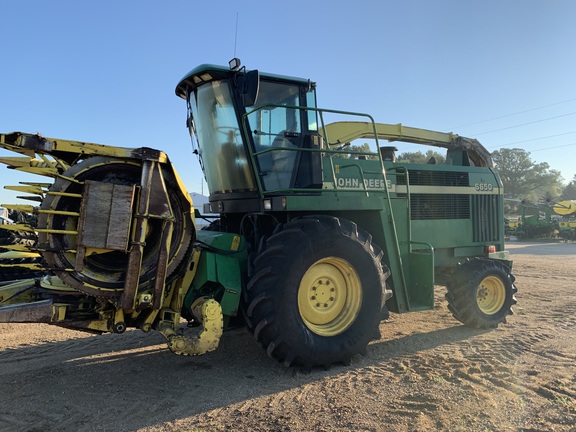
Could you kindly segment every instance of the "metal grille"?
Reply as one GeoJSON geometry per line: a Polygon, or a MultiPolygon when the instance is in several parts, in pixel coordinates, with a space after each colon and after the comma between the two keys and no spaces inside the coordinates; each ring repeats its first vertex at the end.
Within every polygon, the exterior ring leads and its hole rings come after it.
{"type": "Polygon", "coordinates": [[[498,232],[500,220],[498,212],[498,196],[494,195],[472,195],[473,216],[472,220],[473,224],[473,240],[477,242],[498,241],[498,232]]]}
{"type": "Polygon", "coordinates": [[[411,220],[454,219],[470,219],[470,196],[457,194],[410,194],[411,212],[411,220]]]}
{"type": "MultiPolygon", "coordinates": [[[[409,170],[410,185],[415,186],[457,186],[468,187],[469,183],[468,172],[436,171],[414,170],[409,170]]],[[[406,185],[406,176],[398,176],[397,181],[397,185],[406,185]]]]}

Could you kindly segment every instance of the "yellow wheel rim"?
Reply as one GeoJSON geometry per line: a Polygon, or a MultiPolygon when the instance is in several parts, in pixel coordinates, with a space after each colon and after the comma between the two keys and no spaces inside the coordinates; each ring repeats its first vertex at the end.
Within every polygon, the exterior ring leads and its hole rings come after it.
{"type": "Polygon", "coordinates": [[[504,305],[506,297],[506,289],[502,280],[496,276],[489,276],[482,280],[482,281],[478,287],[477,292],[477,303],[480,310],[487,315],[492,315],[498,313],[504,305]]]}
{"type": "Polygon", "coordinates": [[[358,315],[362,301],[362,288],[359,276],[355,270],[346,260],[335,257],[326,257],[314,263],[305,273],[299,286],[298,295],[298,304],[300,315],[307,327],[316,334],[323,336],[335,336],[346,330],[355,320],[358,315]]]}

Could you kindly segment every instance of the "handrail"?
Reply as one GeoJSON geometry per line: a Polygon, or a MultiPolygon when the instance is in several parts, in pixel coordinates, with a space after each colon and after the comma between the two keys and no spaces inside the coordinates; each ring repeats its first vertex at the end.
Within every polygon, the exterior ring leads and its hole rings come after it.
{"type": "MultiPolygon", "coordinates": [[[[375,157],[380,163],[380,171],[365,171],[359,164],[351,164],[347,166],[355,165],[358,169],[362,182],[362,187],[366,196],[370,195],[365,181],[367,174],[379,175],[386,185],[385,172],[381,155],[379,151],[375,152],[369,151],[346,151],[342,149],[332,149],[328,147],[317,149],[284,147],[280,148],[271,148],[257,151],[253,151],[252,147],[248,145],[248,152],[252,165],[256,167],[256,158],[260,155],[277,151],[306,152],[337,155],[360,156],[368,156],[375,157]]],[[[242,128],[245,136],[250,136],[253,132],[248,129],[249,122],[248,116],[260,110],[275,108],[292,109],[302,111],[314,111],[318,113],[321,125],[319,132],[323,137],[327,137],[327,126],[324,121],[324,113],[345,115],[368,118],[373,126],[373,132],[376,136],[376,123],[371,115],[362,113],[307,107],[283,105],[271,104],[267,104],[258,107],[245,113],[242,118],[242,128]]],[[[303,189],[309,192],[316,191],[321,191],[332,192],[336,194],[340,192],[358,191],[354,188],[339,187],[332,159],[330,157],[331,175],[334,188],[331,190],[321,188],[311,188],[303,189]]],[[[301,189],[291,188],[265,191],[260,176],[256,176],[256,180],[261,197],[281,191],[292,192],[301,191],[301,189]]],[[[381,192],[388,194],[387,188],[381,192]]],[[[378,138],[376,138],[376,143],[378,146],[378,138]]]]}

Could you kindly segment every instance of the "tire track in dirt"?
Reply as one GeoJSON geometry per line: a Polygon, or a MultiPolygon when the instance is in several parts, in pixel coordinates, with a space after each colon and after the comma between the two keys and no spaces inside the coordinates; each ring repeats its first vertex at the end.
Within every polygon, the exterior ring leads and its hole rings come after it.
{"type": "MultiPolygon", "coordinates": [[[[118,372],[126,373],[124,366],[119,366],[118,371],[114,371],[114,362],[125,364],[124,359],[165,350],[165,345],[157,345],[161,339],[139,332],[128,332],[123,335],[88,336],[84,333],[63,331],[71,339],[53,340],[41,336],[56,327],[40,327],[33,344],[28,338],[26,344],[19,345],[17,341],[0,350],[0,387],[5,396],[11,395],[2,404],[0,410],[0,431],[19,431],[34,432],[56,430],[66,431],[97,430],[103,425],[86,413],[112,406],[114,397],[128,397],[119,395],[125,390],[117,385],[118,372]],[[97,381],[92,380],[90,375],[94,369],[101,371],[97,381]],[[43,408],[22,411],[21,407],[30,405],[43,408]]],[[[128,419],[134,415],[132,410],[123,413],[107,411],[106,416],[118,415],[128,419]]],[[[137,410],[135,416],[142,416],[141,411],[137,410]]],[[[26,328],[26,324],[14,324],[26,328]]]]}
{"type": "MultiPolygon", "coordinates": [[[[461,388],[467,388],[481,399],[486,406],[501,405],[503,399],[514,401],[521,405],[526,393],[531,392],[543,397],[550,406],[557,405],[565,406],[567,415],[576,423],[576,378],[562,379],[544,376],[536,380],[531,378],[541,375],[546,375],[546,370],[556,370],[573,371],[576,364],[576,354],[545,349],[552,339],[562,340],[574,328],[574,319],[558,325],[556,331],[524,332],[520,331],[513,333],[497,330],[472,339],[439,346],[430,350],[390,359],[387,365],[397,383],[422,381],[439,383],[445,381],[461,388]],[[524,361],[535,356],[536,360],[524,361]],[[537,364],[535,368],[525,364],[537,364]],[[551,380],[542,384],[542,380],[551,380]],[[493,395],[501,395],[497,399],[493,395]]],[[[446,409],[446,402],[440,398],[428,395],[408,395],[399,399],[397,408],[394,403],[390,408],[391,415],[405,417],[414,412],[423,413],[438,421],[438,413],[446,409]]],[[[566,427],[566,420],[563,416],[556,424],[560,427],[566,427]]],[[[497,429],[498,421],[492,424],[497,429]]],[[[554,424],[555,420],[551,417],[550,422],[554,424]]]]}
{"type": "Polygon", "coordinates": [[[146,334],[140,331],[130,331],[122,335],[107,334],[99,336],[88,336],[84,333],[70,331],[72,339],[60,341],[48,340],[39,340],[33,344],[10,346],[0,351],[0,376],[38,369],[69,362],[76,364],[83,363],[89,363],[91,357],[97,358],[100,354],[109,357],[114,352],[129,356],[129,352],[154,349],[159,350],[165,349],[162,339],[155,334],[146,334]]]}
{"type": "MultiPolygon", "coordinates": [[[[420,421],[441,429],[455,424],[446,415],[456,402],[445,400],[437,391],[453,385],[474,395],[478,402],[460,401],[477,409],[475,416],[479,417],[486,407],[501,407],[498,414],[485,419],[486,430],[499,430],[498,426],[517,416],[517,422],[521,424],[525,413],[533,410],[544,413],[549,417],[549,423],[561,430],[566,430],[567,419],[576,425],[576,378],[574,373],[576,362],[576,350],[570,346],[562,347],[562,341],[571,339],[576,325],[576,304],[571,300],[575,297],[569,292],[559,300],[539,294],[539,290],[529,290],[527,296],[538,303],[538,319],[534,320],[534,313],[520,307],[517,314],[509,319],[510,323],[492,331],[476,333],[472,330],[463,328],[461,337],[455,336],[460,330],[449,331],[448,327],[437,331],[431,321],[429,336],[424,332],[408,337],[425,339],[446,338],[436,343],[430,343],[421,350],[404,349],[404,341],[396,339],[374,345],[372,354],[382,362],[358,373],[390,382],[395,386],[396,398],[386,405],[390,418],[412,417],[420,421]],[[397,390],[399,384],[416,384],[423,386],[423,392],[404,394],[397,390]],[[526,400],[543,399],[528,406],[526,400]],[[395,351],[401,355],[388,354],[395,351]]],[[[445,306],[437,294],[436,314],[446,315],[445,306]]],[[[351,386],[342,385],[343,391],[355,391],[351,386]]],[[[460,427],[467,429],[473,424],[464,422],[460,427]]],[[[422,346],[421,341],[416,341],[417,346],[422,346]]],[[[546,281],[552,285],[556,281],[546,281]]]]}

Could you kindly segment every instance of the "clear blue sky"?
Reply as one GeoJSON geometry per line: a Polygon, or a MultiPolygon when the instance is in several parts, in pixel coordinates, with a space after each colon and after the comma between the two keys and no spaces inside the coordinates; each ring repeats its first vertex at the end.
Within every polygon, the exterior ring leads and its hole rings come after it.
{"type": "MultiPolygon", "coordinates": [[[[536,162],[548,162],[551,168],[561,171],[566,183],[576,175],[576,0],[500,0],[466,1],[457,0],[351,1],[195,1],[101,0],[97,2],[21,0],[1,2],[0,132],[38,132],[46,136],[133,147],[147,146],[166,150],[191,192],[201,192],[201,173],[185,127],[185,103],[174,95],[175,84],[192,68],[202,63],[225,64],[236,54],[247,68],[312,79],[318,83],[318,100],[321,107],[370,113],[377,121],[451,132],[477,138],[491,151],[504,147],[524,147],[536,162]],[[238,16],[237,41],[234,35],[238,16]]],[[[0,167],[0,184],[14,184],[16,179],[31,180],[0,167]]],[[[0,203],[12,202],[16,193],[0,190],[0,203]]],[[[418,146],[401,150],[416,151],[418,146]]]]}

